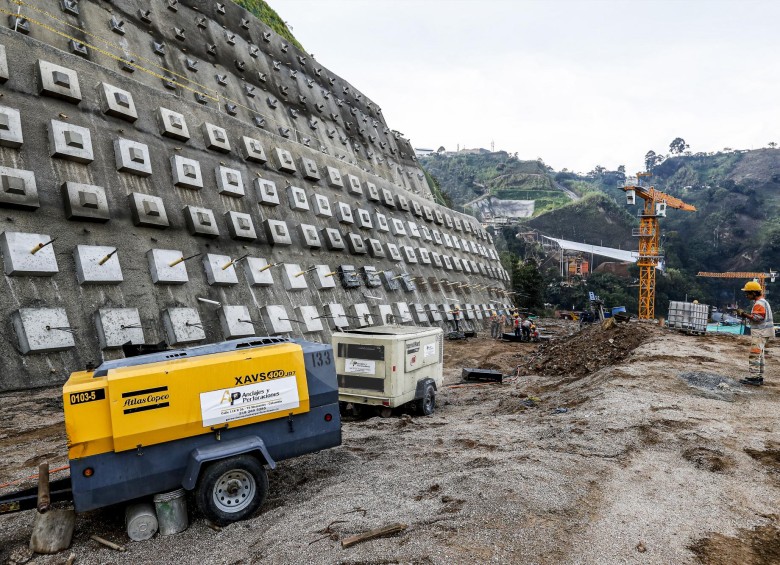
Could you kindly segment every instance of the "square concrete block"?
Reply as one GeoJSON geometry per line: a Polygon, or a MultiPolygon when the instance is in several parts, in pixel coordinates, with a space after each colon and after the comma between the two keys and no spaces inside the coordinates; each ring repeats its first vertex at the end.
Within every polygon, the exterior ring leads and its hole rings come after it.
{"type": "Polygon", "coordinates": [[[397,245],[389,242],[385,243],[386,255],[393,261],[399,262],[402,261],[402,256],[399,249],[397,245]]]}
{"type": "Polygon", "coordinates": [[[246,306],[238,305],[226,305],[218,308],[218,315],[223,335],[225,339],[231,339],[255,335],[256,334],[249,310],[246,306]]]}
{"type": "Polygon", "coordinates": [[[20,147],[23,143],[23,136],[21,122],[20,112],[16,109],[5,106],[0,106],[0,146],[15,148],[20,147]]]}
{"type": "Polygon", "coordinates": [[[29,233],[4,231],[0,236],[0,247],[3,257],[5,275],[12,276],[51,276],[59,272],[54,248],[49,235],[29,233]],[[45,244],[44,248],[39,246],[45,244]]]}
{"type": "Polygon", "coordinates": [[[393,307],[394,313],[396,317],[396,323],[407,323],[412,322],[412,318],[410,310],[408,304],[404,302],[394,302],[393,307]]]}
{"type": "Polygon", "coordinates": [[[225,215],[225,220],[227,224],[230,237],[235,240],[250,241],[257,239],[257,235],[254,227],[252,218],[249,214],[232,211],[228,211],[225,215]]]}
{"type": "Polygon", "coordinates": [[[302,174],[305,179],[315,181],[319,181],[321,177],[316,162],[312,159],[304,157],[300,157],[302,174]]]}
{"type": "Polygon", "coordinates": [[[442,238],[441,233],[437,230],[433,230],[432,233],[433,240],[436,245],[442,245],[442,238]]]}
{"type": "Polygon", "coordinates": [[[202,264],[206,274],[207,282],[210,286],[230,286],[238,284],[238,280],[235,265],[231,257],[226,255],[214,254],[205,254],[202,258],[202,264]]]}
{"type": "Polygon", "coordinates": [[[32,353],[44,353],[64,350],[74,347],[75,343],[66,312],[64,308],[22,308],[13,313],[12,319],[18,342],[20,352],[25,355],[32,353]]]}
{"type": "Polygon", "coordinates": [[[379,232],[388,233],[390,232],[390,227],[386,215],[379,212],[375,212],[375,218],[376,228],[379,232]]]}
{"type": "Polygon", "coordinates": [[[156,121],[160,135],[173,139],[186,142],[190,139],[190,135],[186,121],[183,114],[174,111],[163,107],[159,107],[156,112],[156,121]]]}
{"type": "Polygon", "coordinates": [[[206,336],[198,311],[193,308],[169,308],[163,311],[163,322],[167,339],[169,345],[185,344],[205,340],[206,336]]]}
{"type": "Polygon", "coordinates": [[[354,255],[359,255],[366,254],[368,251],[367,247],[361,235],[354,233],[347,233],[346,238],[347,246],[350,253],[354,255]]]}
{"type": "Polygon", "coordinates": [[[454,248],[453,244],[452,239],[450,235],[446,233],[445,232],[442,236],[444,243],[445,247],[450,248],[454,248]]]}
{"type": "Polygon", "coordinates": [[[269,267],[268,261],[263,258],[247,257],[243,262],[244,272],[250,286],[274,286],[273,273],[273,267],[269,267]]]}
{"type": "Polygon", "coordinates": [[[127,139],[120,139],[114,140],[114,147],[116,167],[118,171],[129,173],[144,177],[150,176],[152,172],[151,162],[147,145],[127,139]]]}
{"type": "Polygon", "coordinates": [[[390,223],[391,227],[391,231],[394,236],[399,237],[407,235],[404,223],[403,221],[397,218],[393,218],[390,223]]]}
{"type": "Polygon", "coordinates": [[[348,192],[353,195],[362,196],[363,192],[361,185],[360,179],[356,176],[351,174],[346,175],[347,180],[347,184],[348,192]]]}
{"type": "Polygon", "coordinates": [[[417,239],[420,239],[421,237],[420,231],[418,225],[414,222],[407,222],[409,237],[417,239]]]}
{"type": "Polygon", "coordinates": [[[344,185],[342,177],[340,172],[336,168],[328,166],[326,169],[326,181],[330,187],[338,189],[342,189],[344,185]]]}
{"type": "Polygon", "coordinates": [[[335,215],[339,222],[345,224],[354,224],[354,219],[351,207],[347,204],[343,202],[337,202],[335,209],[335,215]]]}
{"type": "Polygon", "coordinates": [[[263,223],[264,230],[268,243],[272,245],[292,245],[292,239],[288,227],[285,221],[266,219],[263,223]]]}
{"type": "Polygon", "coordinates": [[[422,217],[423,216],[422,207],[417,201],[411,200],[413,201],[410,201],[412,211],[414,215],[418,217],[422,217]]]}
{"type": "Polygon", "coordinates": [[[367,196],[368,200],[374,202],[380,202],[380,195],[379,191],[374,183],[368,182],[366,184],[367,196]]]}
{"type": "Polygon", "coordinates": [[[470,274],[472,271],[470,266],[470,262],[467,260],[463,260],[462,263],[464,273],[470,274]]]}
{"type": "Polygon", "coordinates": [[[338,275],[344,288],[358,288],[362,283],[354,266],[352,265],[341,265],[337,267],[338,275]]]}
{"type": "Polygon", "coordinates": [[[454,319],[453,312],[452,314],[453,307],[449,304],[444,303],[439,305],[439,310],[445,320],[450,321],[454,319]]]}
{"type": "Polygon", "coordinates": [[[51,156],[65,159],[84,164],[91,163],[94,159],[90,130],[86,128],[69,123],[56,120],[51,120],[49,126],[48,134],[51,156]]]}
{"type": "Polygon", "coordinates": [[[395,324],[395,315],[393,312],[392,306],[388,304],[376,304],[371,306],[372,314],[373,312],[372,320],[376,320],[378,325],[391,325],[395,324]]]}
{"type": "Polygon", "coordinates": [[[342,305],[338,303],[328,303],[324,305],[327,318],[331,323],[330,325],[334,326],[337,328],[349,328],[349,322],[344,309],[342,305]]]}
{"type": "Polygon", "coordinates": [[[74,257],[79,284],[118,284],[124,282],[117,248],[112,246],[101,246],[77,245],[74,251],[74,257]]]}
{"type": "Polygon", "coordinates": [[[101,110],[104,114],[119,118],[132,123],[137,120],[138,117],[132,95],[127,91],[106,83],[100,82],[97,88],[100,96],[101,110]]]}
{"type": "Polygon", "coordinates": [[[72,182],[67,182],[62,185],[61,189],[65,210],[65,215],[68,220],[80,220],[104,223],[110,219],[107,196],[104,187],[72,182]]]}
{"type": "Polygon", "coordinates": [[[196,190],[203,188],[203,177],[199,161],[178,155],[175,155],[170,158],[172,175],[174,185],[181,188],[195,189],[196,190]]]}
{"type": "Polygon", "coordinates": [[[7,57],[5,47],[4,45],[0,45],[0,83],[4,83],[8,80],[9,76],[7,57]]]}
{"type": "Polygon", "coordinates": [[[396,197],[396,202],[398,209],[405,211],[410,211],[410,206],[408,200],[404,195],[398,194],[396,197]]]}
{"type": "Polygon", "coordinates": [[[202,126],[202,131],[206,148],[212,150],[224,153],[230,152],[231,148],[230,143],[225,129],[210,123],[204,122],[202,126]]]}
{"type": "Polygon", "coordinates": [[[434,221],[436,224],[443,225],[444,221],[443,219],[443,215],[441,211],[435,208],[434,213],[434,221]]]}
{"type": "Polygon", "coordinates": [[[303,333],[311,333],[323,331],[323,327],[322,320],[316,306],[304,305],[306,306],[299,306],[295,308],[296,316],[297,320],[301,322],[299,327],[303,333]]]}
{"type": "Polygon", "coordinates": [[[374,322],[369,308],[366,303],[357,303],[349,306],[349,313],[355,320],[355,324],[359,327],[365,327],[372,326],[374,322]]]}
{"type": "Polygon", "coordinates": [[[313,194],[312,205],[315,216],[320,217],[332,217],[333,214],[330,203],[327,197],[323,195],[319,194],[313,194]]]}
{"type": "Polygon", "coordinates": [[[443,321],[442,313],[441,312],[436,304],[426,304],[425,309],[431,322],[434,323],[443,321]]]}
{"type": "Polygon", "coordinates": [[[414,264],[419,263],[414,248],[410,246],[401,246],[402,256],[406,263],[414,264]]]}
{"type": "Polygon", "coordinates": [[[394,291],[400,288],[398,281],[400,279],[400,275],[396,275],[395,271],[389,270],[385,271],[379,271],[380,278],[384,287],[388,291],[394,291]]]}
{"type": "Polygon", "coordinates": [[[288,315],[284,306],[280,305],[267,305],[260,308],[261,316],[268,332],[273,335],[292,332],[292,326],[288,315]]]}
{"type": "Polygon", "coordinates": [[[431,264],[431,259],[429,250],[426,248],[421,248],[417,247],[416,250],[417,255],[421,263],[426,264],[431,264]]]}
{"type": "Polygon", "coordinates": [[[308,288],[307,277],[306,270],[301,268],[300,264],[286,263],[282,265],[282,277],[285,290],[304,290],[308,288]]]}
{"type": "Polygon", "coordinates": [[[446,255],[442,255],[442,261],[445,269],[448,270],[452,270],[452,262],[450,256],[446,255]]]}
{"type": "Polygon", "coordinates": [[[337,251],[345,249],[346,245],[340,231],[334,228],[323,228],[320,233],[327,249],[333,251],[337,251]]]}
{"type": "Polygon", "coordinates": [[[375,267],[371,266],[362,266],[361,270],[366,286],[370,288],[380,287],[382,284],[380,276],[375,267]]]}
{"type": "Polygon", "coordinates": [[[423,305],[419,303],[414,303],[409,305],[413,320],[416,324],[428,323],[428,318],[427,314],[423,305]]]}
{"type": "Polygon", "coordinates": [[[323,246],[316,226],[309,224],[299,224],[298,228],[303,246],[315,249],[323,246]]]}
{"type": "Polygon", "coordinates": [[[226,196],[239,197],[243,197],[245,193],[244,185],[241,171],[220,165],[215,170],[215,175],[217,182],[217,186],[219,193],[226,196]]]}
{"type": "Polygon", "coordinates": [[[395,201],[394,197],[392,193],[389,189],[383,188],[381,191],[381,201],[384,206],[391,208],[395,208],[395,201]]]}
{"type": "Polygon", "coordinates": [[[473,233],[473,227],[471,223],[467,221],[464,221],[464,230],[468,233],[473,233]]]}
{"type": "Polygon", "coordinates": [[[400,286],[404,291],[409,292],[414,292],[417,288],[416,284],[413,279],[411,275],[407,273],[400,274],[399,282],[400,286]]]}
{"type": "Polygon", "coordinates": [[[454,229],[458,231],[462,231],[462,223],[460,219],[461,218],[455,217],[453,219],[453,223],[454,229]]]}
{"type": "Polygon", "coordinates": [[[295,211],[309,211],[310,207],[305,189],[295,186],[287,186],[287,197],[290,208],[295,211]]]}
{"type": "Polygon", "coordinates": [[[278,206],[280,202],[277,188],[275,183],[273,181],[257,178],[254,181],[255,192],[258,200],[262,205],[271,207],[278,206]]]}
{"type": "Polygon", "coordinates": [[[139,345],[145,343],[143,330],[138,310],[134,308],[109,308],[98,310],[95,314],[95,323],[101,349],[120,348],[124,344],[128,342],[139,345]]]}
{"type": "Polygon", "coordinates": [[[155,196],[139,193],[131,193],[128,198],[129,199],[131,214],[134,225],[139,226],[159,228],[168,228],[169,222],[162,198],[155,196]]]}
{"type": "Polygon", "coordinates": [[[335,278],[336,272],[331,270],[329,266],[320,264],[321,265],[316,265],[316,269],[312,273],[312,279],[317,290],[331,289],[336,287],[336,283],[335,278]]]}
{"type": "Polygon", "coordinates": [[[440,254],[436,252],[431,252],[431,259],[435,267],[441,268],[444,266],[443,265],[440,254]]]}
{"type": "Polygon", "coordinates": [[[40,94],[62,99],[78,105],[82,98],[77,72],[74,70],[64,67],[42,60],[38,60],[36,66],[36,70],[39,89],[40,94]]]}
{"type": "Polygon", "coordinates": [[[370,238],[366,238],[364,241],[366,245],[367,250],[371,257],[378,258],[382,258],[386,256],[385,251],[381,243],[378,239],[370,238]]]}
{"type": "Polygon", "coordinates": [[[260,141],[254,138],[243,136],[241,142],[241,154],[245,160],[263,164],[267,162],[267,157],[262,144],[260,141]]]}
{"type": "Polygon", "coordinates": [[[150,273],[153,284],[183,284],[188,282],[188,276],[186,262],[180,260],[186,257],[181,251],[165,249],[152,249],[147,252],[147,258],[149,265],[150,273]]]}
{"type": "Polygon", "coordinates": [[[454,270],[461,271],[462,271],[462,264],[460,259],[456,257],[452,257],[452,262],[454,270]]]}
{"type": "Polygon", "coordinates": [[[423,205],[423,215],[424,219],[430,222],[433,222],[434,218],[433,212],[431,207],[426,205],[423,205]]]}
{"type": "Polygon", "coordinates": [[[183,212],[188,230],[191,235],[196,235],[215,238],[219,236],[219,231],[213,211],[209,209],[190,205],[184,207],[183,212]]]}
{"type": "Polygon", "coordinates": [[[273,150],[274,162],[276,169],[282,172],[290,174],[295,174],[297,171],[291,152],[287,150],[278,147],[273,150]]]}
{"type": "Polygon", "coordinates": [[[445,226],[449,229],[453,229],[453,222],[452,218],[449,214],[445,214],[444,217],[444,222],[445,226]]]}
{"type": "Polygon", "coordinates": [[[371,216],[368,210],[360,208],[355,208],[353,211],[353,215],[356,224],[360,229],[373,230],[373,224],[371,220],[371,216]]]}

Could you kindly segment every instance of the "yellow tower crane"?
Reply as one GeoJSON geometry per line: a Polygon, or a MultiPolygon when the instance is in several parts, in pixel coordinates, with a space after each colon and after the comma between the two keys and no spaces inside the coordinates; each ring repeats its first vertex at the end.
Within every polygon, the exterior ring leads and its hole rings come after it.
{"type": "Polygon", "coordinates": [[[714,272],[700,272],[696,275],[700,277],[717,278],[744,279],[755,280],[761,285],[762,291],[762,295],[766,295],[766,279],[770,279],[770,282],[774,282],[779,273],[772,271],[769,272],[724,272],[720,273],[714,272]]]}
{"type": "Polygon", "coordinates": [[[637,174],[636,183],[627,182],[622,188],[626,192],[627,204],[635,205],[637,195],[644,200],[644,208],[640,215],[640,227],[633,230],[633,235],[639,238],[638,264],[640,272],[639,293],[639,306],[638,315],[639,319],[654,319],[656,268],[662,258],[659,241],[660,237],[659,222],[659,217],[665,217],[667,207],[689,211],[696,211],[695,207],[677,198],[657,190],[653,186],[643,186],[643,179],[652,175],[648,172],[637,174]]]}

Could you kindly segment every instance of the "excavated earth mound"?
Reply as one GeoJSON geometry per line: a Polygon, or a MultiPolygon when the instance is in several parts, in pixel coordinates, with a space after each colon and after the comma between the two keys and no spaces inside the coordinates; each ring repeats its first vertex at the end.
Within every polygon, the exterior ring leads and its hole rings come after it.
{"type": "Polygon", "coordinates": [[[621,323],[605,329],[596,323],[569,337],[545,343],[534,352],[524,357],[518,369],[520,375],[575,376],[586,376],[604,367],[618,363],[643,343],[655,336],[661,335],[665,331],[653,325],[636,323],[621,323]]]}

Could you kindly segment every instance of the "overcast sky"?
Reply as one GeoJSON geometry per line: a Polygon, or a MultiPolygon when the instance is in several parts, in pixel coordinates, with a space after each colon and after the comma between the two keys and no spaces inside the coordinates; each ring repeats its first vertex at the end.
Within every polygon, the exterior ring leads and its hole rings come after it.
{"type": "Polygon", "coordinates": [[[491,147],[517,153],[522,160],[540,157],[555,168],[587,172],[597,164],[613,169],[624,163],[630,173],[640,170],[647,150],[666,153],[671,139],[681,135],[695,152],[735,148],[759,148],[771,141],[780,142],[780,1],[517,0],[267,0],[292,27],[294,35],[319,62],[348,81],[381,106],[389,126],[402,132],[419,148],[491,147]]]}

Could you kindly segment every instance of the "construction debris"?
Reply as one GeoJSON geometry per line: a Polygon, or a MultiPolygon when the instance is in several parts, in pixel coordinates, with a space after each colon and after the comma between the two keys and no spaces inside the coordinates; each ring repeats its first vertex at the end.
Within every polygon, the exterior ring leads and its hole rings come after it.
{"type": "Polygon", "coordinates": [[[341,541],[342,548],[347,548],[359,543],[373,539],[387,536],[404,531],[408,526],[405,524],[395,523],[346,538],[341,541]]]}

